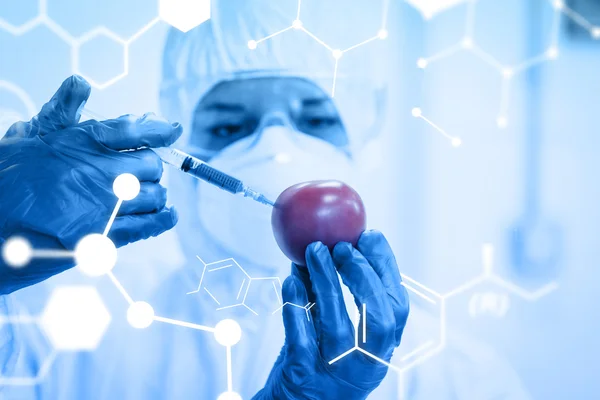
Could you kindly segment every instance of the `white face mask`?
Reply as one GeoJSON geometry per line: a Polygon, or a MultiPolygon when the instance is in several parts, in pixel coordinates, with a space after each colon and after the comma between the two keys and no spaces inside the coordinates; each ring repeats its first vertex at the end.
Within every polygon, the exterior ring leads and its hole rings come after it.
{"type": "MultiPolygon", "coordinates": [[[[280,193],[288,187],[297,183],[313,180],[326,179],[338,179],[351,185],[352,168],[349,158],[334,146],[327,142],[296,131],[289,126],[272,125],[267,126],[250,136],[236,142],[227,147],[210,161],[211,166],[230,174],[274,201],[280,193]]],[[[242,197],[232,195],[201,181],[198,186],[198,216],[203,226],[219,244],[232,252],[231,257],[238,253],[258,265],[281,267],[286,265],[290,262],[279,249],[273,236],[270,219],[272,208],[242,197]]]]}

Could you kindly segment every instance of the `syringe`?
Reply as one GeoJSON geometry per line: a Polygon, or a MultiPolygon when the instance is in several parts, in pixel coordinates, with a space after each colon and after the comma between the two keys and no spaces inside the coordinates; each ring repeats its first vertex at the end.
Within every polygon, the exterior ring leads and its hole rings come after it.
{"type": "MultiPolygon", "coordinates": [[[[201,160],[186,153],[180,150],[169,147],[163,147],[161,148],[151,148],[164,162],[188,174],[222,189],[233,194],[241,193],[244,197],[248,197],[260,203],[267,205],[274,206],[274,203],[268,199],[262,194],[252,189],[246,185],[240,180],[214,168],[201,160]]],[[[81,114],[99,120],[105,120],[107,119],[94,112],[82,107],[81,114]]]]}
{"type": "Polygon", "coordinates": [[[240,180],[229,175],[212,167],[203,161],[184,152],[170,147],[163,147],[161,148],[151,148],[164,162],[196,178],[211,184],[233,194],[241,193],[244,197],[248,197],[260,203],[267,205],[274,206],[273,202],[269,200],[262,194],[252,189],[246,185],[240,180]]]}

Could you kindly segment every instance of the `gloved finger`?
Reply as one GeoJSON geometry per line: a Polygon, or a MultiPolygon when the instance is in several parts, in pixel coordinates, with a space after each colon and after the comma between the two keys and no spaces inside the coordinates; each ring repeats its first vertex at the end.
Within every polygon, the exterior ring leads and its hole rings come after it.
{"type": "Polygon", "coordinates": [[[20,137],[25,138],[32,137],[38,134],[42,135],[67,128],[78,123],[80,118],[80,110],[85,104],[91,92],[91,88],[88,82],[78,75],[73,75],[64,81],[48,103],[45,104],[38,115],[28,122],[18,122],[12,125],[6,133],[5,137],[20,137]]]}
{"type": "Polygon", "coordinates": [[[166,206],[167,194],[166,188],[157,183],[141,182],[139,195],[132,200],[124,202],[119,210],[118,215],[138,214],[142,214],[156,212],[163,209],[166,206]]]}
{"type": "Polygon", "coordinates": [[[354,329],[347,313],[339,280],[334,263],[327,247],[320,242],[316,242],[309,245],[306,250],[305,256],[315,298],[319,323],[319,345],[321,353],[328,361],[354,345],[354,329]]]}
{"type": "Polygon", "coordinates": [[[81,110],[89,98],[91,91],[91,86],[83,77],[76,75],[72,75],[64,81],[48,103],[44,105],[39,113],[32,122],[37,125],[41,135],[64,129],[77,124],[81,116],[81,110]]]}
{"type": "Polygon", "coordinates": [[[359,251],[367,260],[381,280],[388,294],[391,298],[392,307],[394,311],[397,326],[396,335],[398,341],[399,341],[408,317],[409,305],[409,298],[405,287],[401,284],[402,280],[392,249],[382,233],[373,229],[372,231],[365,231],[358,240],[357,247],[359,251]]]}
{"type": "Polygon", "coordinates": [[[81,124],[91,131],[90,133],[102,144],[114,150],[123,150],[136,149],[142,147],[165,147],[170,145],[176,141],[182,134],[182,126],[178,123],[172,124],[164,120],[151,113],[149,113],[139,118],[131,115],[125,115],[118,118],[100,122],[96,121],[87,121],[81,124]]]}
{"type": "Polygon", "coordinates": [[[300,280],[303,284],[306,290],[308,297],[308,301],[307,305],[316,330],[318,333],[320,330],[320,324],[318,316],[318,307],[315,306],[315,296],[313,291],[309,273],[307,267],[300,267],[292,262],[291,274],[300,280]]]}
{"type": "Polygon", "coordinates": [[[115,161],[116,162],[110,163],[111,173],[115,175],[115,178],[122,173],[130,173],[136,176],[140,182],[157,182],[161,179],[163,172],[163,163],[159,156],[151,150],[147,149],[142,149],[142,150],[114,153],[115,161]]]}
{"type": "Polygon", "coordinates": [[[314,327],[308,317],[308,313],[303,309],[292,305],[293,304],[306,304],[307,300],[307,296],[305,288],[302,282],[296,276],[290,276],[283,282],[282,294],[283,302],[288,305],[283,307],[283,319],[285,331],[285,345],[282,351],[284,364],[282,367],[285,370],[288,377],[292,382],[303,382],[307,381],[307,373],[313,373],[311,367],[319,358],[316,334],[314,327]]]}
{"type": "Polygon", "coordinates": [[[108,236],[115,244],[118,247],[144,239],[157,236],[174,227],[178,219],[178,215],[174,207],[162,209],[160,212],[145,214],[120,216],[116,218],[109,232],[108,236]]]}
{"type": "Polygon", "coordinates": [[[380,278],[385,288],[391,291],[402,287],[401,283],[402,281],[392,249],[384,236],[381,232],[374,230],[363,232],[358,241],[357,246],[358,251],[367,259],[372,267],[380,278]]]}
{"type": "Polygon", "coordinates": [[[334,247],[333,258],[344,283],[350,290],[354,296],[356,304],[362,314],[359,326],[359,343],[363,343],[363,347],[379,356],[387,356],[387,352],[395,343],[395,335],[396,325],[394,311],[389,300],[389,297],[381,281],[365,257],[349,243],[341,242],[334,247]],[[366,317],[362,310],[366,310],[366,317]],[[366,329],[362,329],[366,322],[366,329]],[[366,338],[362,333],[366,331],[366,338]]]}
{"type": "Polygon", "coordinates": [[[297,277],[302,282],[306,289],[308,297],[308,302],[315,302],[315,296],[312,289],[312,284],[308,270],[306,267],[300,267],[292,262],[291,275],[297,277]]]}
{"type": "Polygon", "coordinates": [[[288,355],[303,358],[307,351],[315,352],[316,348],[316,334],[309,315],[303,307],[308,301],[306,290],[301,280],[291,274],[284,282],[282,289],[282,298],[285,305],[282,310],[286,345],[288,348],[288,355]]]}

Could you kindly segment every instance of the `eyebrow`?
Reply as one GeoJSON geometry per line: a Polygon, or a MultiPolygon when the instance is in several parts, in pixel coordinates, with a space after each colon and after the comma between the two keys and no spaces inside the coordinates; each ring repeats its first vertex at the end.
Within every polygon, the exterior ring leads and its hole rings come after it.
{"type": "Polygon", "coordinates": [[[245,111],[246,109],[243,104],[233,103],[227,103],[218,102],[212,103],[206,105],[201,108],[204,110],[225,111],[230,112],[236,112],[240,113],[245,111]]]}
{"type": "MultiPolygon", "coordinates": [[[[202,107],[203,110],[212,111],[220,111],[240,113],[245,112],[246,108],[243,104],[237,103],[212,102],[202,107]]],[[[306,107],[323,105],[324,104],[331,104],[331,98],[327,96],[320,97],[308,98],[302,100],[302,104],[306,107]]]]}
{"type": "Polygon", "coordinates": [[[321,105],[325,103],[331,103],[331,98],[326,96],[321,97],[309,98],[303,100],[302,102],[303,106],[316,106],[321,105]]]}

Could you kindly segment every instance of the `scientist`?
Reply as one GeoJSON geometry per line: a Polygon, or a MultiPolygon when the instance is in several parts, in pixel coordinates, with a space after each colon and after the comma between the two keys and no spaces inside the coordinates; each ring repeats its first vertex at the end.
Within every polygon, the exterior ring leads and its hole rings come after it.
{"type": "MultiPolygon", "coordinates": [[[[123,172],[133,173],[141,182],[141,193],[122,207],[108,235],[118,247],[158,235],[174,227],[178,220],[177,208],[166,207],[166,190],[158,183],[163,173],[161,160],[147,148],[168,146],[180,139],[183,125],[167,123],[151,114],[138,118],[129,115],[111,120],[79,122],[80,112],[91,92],[88,83],[75,75],[65,81],[55,95],[30,122],[14,124],[0,143],[0,195],[0,229],[2,241],[18,235],[27,239],[35,249],[70,249],[87,233],[102,232],[114,204],[112,181],[123,172]]],[[[368,302],[368,351],[388,361],[400,341],[408,313],[408,298],[389,247],[381,234],[365,231],[357,248],[341,242],[332,253],[318,242],[307,249],[308,274],[297,268],[283,283],[282,301],[297,304],[316,302],[312,319],[290,306],[282,310],[286,336],[281,331],[281,317],[269,315],[270,325],[246,329],[257,322],[249,311],[235,315],[244,330],[244,340],[233,351],[236,393],[260,399],[329,398],[364,399],[381,384],[388,366],[370,360],[358,352],[329,367],[326,362],[354,346],[354,330],[343,301],[337,270],[360,304],[368,302]]],[[[340,177],[337,170],[349,165],[348,155],[340,149],[348,144],[343,123],[327,94],[303,74],[283,75],[282,64],[269,71],[250,71],[252,64],[224,68],[218,33],[227,34],[227,27],[215,26],[216,18],[189,35],[171,34],[165,50],[168,54],[181,45],[214,47],[204,55],[190,52],[195,68],[217,66],[214,72],[207,70],[179,90],[197,89],[191,115],[180,119],[188,128],[181,143],[185,149],[248,181],[259,176],[271,186],[263,188],[273,197],[286,186],[304,179],[340,177]],[[273,156],[286,155],[286,164],[276,169],[273,156]]],[[[60,357],[40,386],[29,388],[5,386],[0,393],[8,398],[186,398],[192,396],[215,398],[226,389],[223,354],[213,354],[222,349],[210,335],[169,326],[164,336],[162,326],[137,335],[122,332],[112,344],[113,351],[98,350],[101,362],[87,361],[96,354],[75,356],[71,365],[60,357]],[[155,380],[155,365],[162,376],[155,380]]],[[[172,175],[173,202],[181,208],[181,217],[202,223],[202,232],[184,224],[178,234],[190,241],[181,247],[192,262],[195,251],[211,260],[218,256],[217,245],[231,256],[243,256],[258,262],[243,264],[250,272],[287,275],[289,262],[277,257],[265,217],[213,189],[190,181],[177,182],[172,175]]],[[[30,294],[38,283],[73,266],[66,261],[37,259],[19,270],[2,263],[0,287],[5,312],[9,314],[13,295],[24,304],[30,299],[17,297],[23,288],[30,294]]],[[[41,362],[31,351],[39,347],[12,325],[4,324],[2,328],[2,376],[15,376],[41,362]]],[[[157,295],[152,303],[162,315],[206,324],[215,312],[187,303],[188,310],[170,313],[180,307],[175,298],[157,295]]],[[[165,282],[167,290],[181,295],[189,286],[165,282]]],[[[164,101],[175,101],[168,87],[164,89],[164,101]]],[[[176,80],[166,75],[165,86],[176,80]]],[[[254,63],[264,56],[256,54],[254,63]]]]}
{"type": "MultiPolygon", "coordinates": [[[[290,32],[265,42],[252,51],[245,44],[289,25],[290,14],[280,10],[281,3],[257,1],[215,2],[210,20],[186,34],[171,29],[164,48],[161,111],[174,125],[151,115],[78,123],[80,109],[89,96],[89,87],[80,77],[69,78],[33,121],[15,124],[0,143],[0,186],[11,190],[0,190],[0,237],[23,235],[39,248],[71,249],[84,234],[102,231],[113,206],[112,182],[119,173],[132,172],[143,182],[140,196],[122,208],[108,237],[120,246],[161,234],[148,242],[160,250],[147,257],[140,251],[114,268],[132,293],[144,293],[145,276],[162,267],[151,263],[161,252],[184,262],[156,285],[149,300],[157,315],[207,325],[232,317],[242,326],[243,338],[232,350],[233,389],[244,398],[283,399],[377,398],[390,399],[401,397],[396,374],[387,373],[386,367],[356,352],[329,366],[327,362],[354,346],[354,331],[344,303],[336,269],[358,304],[368,302],[367,350],[388,361],[402,335],[408,312],[408,302],[391,249],[381,234],[372,230],[363,234],[356,249],[342,243],[331,253],[317,242],[307,249],[308,274],[295,265],[282,287],[283,302],[302,304],[315,301],[310,318],[294,307],[283,307],[283,325],[278,313],[271,313],[277,304],[272,292],[257,282],[244,305],[220,310],[202,293],[185,295],[197,287],[204,269],[197,256],[208,262],[233,257],[253,277],[283,277],[289,275],[289,264],[272,240],[267,207],[226,194],[178,173],[169,172],[167,185],[170,208],[160,181],[163,170],[160,160],[147,148],[174,144],[186,151],[239,178],[272,198],[287,186],[304,180],[337,178],[351,183],[355,175],[352,155],[380,125],[385,74],[376,72],[382,65],[362,53],[340,65],[335,102],[329,95],[335,61],[311,37],[290,32]],[[174,236],[160,235],[177,224],[174,236]]],[[[147,399],[218,398],[227,388],[225,351],[211,336],[190,329],[155,323],[141,331],[120,323],[113,312],[114,322],[96,352],[60,355],[42,383],[32,388],[5,386],[0,393],[9,398],[143,398],[147,399]]],[[[413,398],[460,399],[526,398],[511,370],[496,364],[493,355],[486,359],[487,370],[473,368],[472,356],[459,350],[409,379],[406,390],[413,398]],[[489,384],[469,385],[474,371],[481,372],[477,382],[498,382],[491,390],[489,384]]],[[[27,304],[34,301],[41,281],[72,266],[55,261],[38,261],[19,271],[1,266],[2,305],[9,314],[15,303],[27,304]]],[[[5,377],[40,365],[34,338],[12,325],[0,327],[1,363],[5,377]]],[[[237,293],[240,282],[224,275],[213,280],[222,293],[237,293]]]]}
{"type": "MultiPolygon", "coordinates": [[[[2,237],[24,236],[36,247],[48,249],[72,249],[78,235],[100,231],[111,210],[101,203],[109,199],[112,178],[123,172],[132,171],[142,182],[142,193],[124,209],[117,218],[110,236],[118,246],[160,234],[176,225],[177,215],[173,209],[165,208],[165,192],[157,183],[161,175],[161,161],[148,150],[134,150],[143,147],[159,147],[171,145],[181,134],[181,126],[160,120],[150,115],[139,118],[127,116],[114,120],[77,124],[78,109],[87,99],[90,86],[81,78],[74,76],[67,80],[38,116],[28,123],[14,125],[0,144],[1,169],[0,176],[3,187],[11,187],[0,195],[9,212],[2,213],[2,237]],[[44,168],[36,167],[35,162],[43,163],[44,168]]],[[[354,342],[354,329],[346,311],[337,273],[338,270],[359,304],[368,302],[373,323],[369,326],[370,350],[388,362],[399,343],[408,313],[408,298],[390,250],[384,238],[378,232],[364,232],[356,249],[347,243],[339,243],[332,253],[320,243],[310,245],[306,253],[309,274],[294,266],[294,273],[284,281],[282,296],[285,303],[308,304],[309,295],[319,304],[316,324],[290,307],[284,309],[285,343],[264,387],[254,398],[261,399],[286,398],[335,398],[364,399],[386,376],[387,366],[371,362],[359,353],[333,367],[325,367],[327,361],[351,347],[354,342]]],[[[14,269],[2,264],[2,293],[6,295],[36,283],[71,266],[67,263],[34,261],[26,268],[14,269]]],[[[20,338],[16,337],[3,345],[3,375],[10,375],[11,365],[18,365],[20,355],[13,345],[20,338]]],[[[159,391],[152,390],[143,395],[130,393],[127,398],[179,398],[162,379],[159,391]]],[[[197,382],[205,380],[206,385],[202,397],[217,388],[208,372],[210,367],[191,375],[187,361],[188,375],[197,382]]],[[[87,392],[93,387],[73,389],[80,381],[79,376],[71,376],[72,387],[65,392],[69,398],[91,398],[87,392]]],[[[144,372],[137,369],[119,372],[128,375],[134,372],[143,380],[144,372]]],[[[188,386],[180,395],[199,393],[188,386]]],[[[170,369],[170,360],[163,359],[163,368],[170,369]]],[[[199,349],[194,357],[205,358],[204,352],[199,349]]],[[[95,374],[94,370],[81,370],[78,374],[95,374]]],[[[137,383],[130,381],[127,391],[137,383]]],[[[10,397],[10,386],[4,392],[10,397]]],[[[50,398],[57,394],[48,392],[50,398]]]]}

